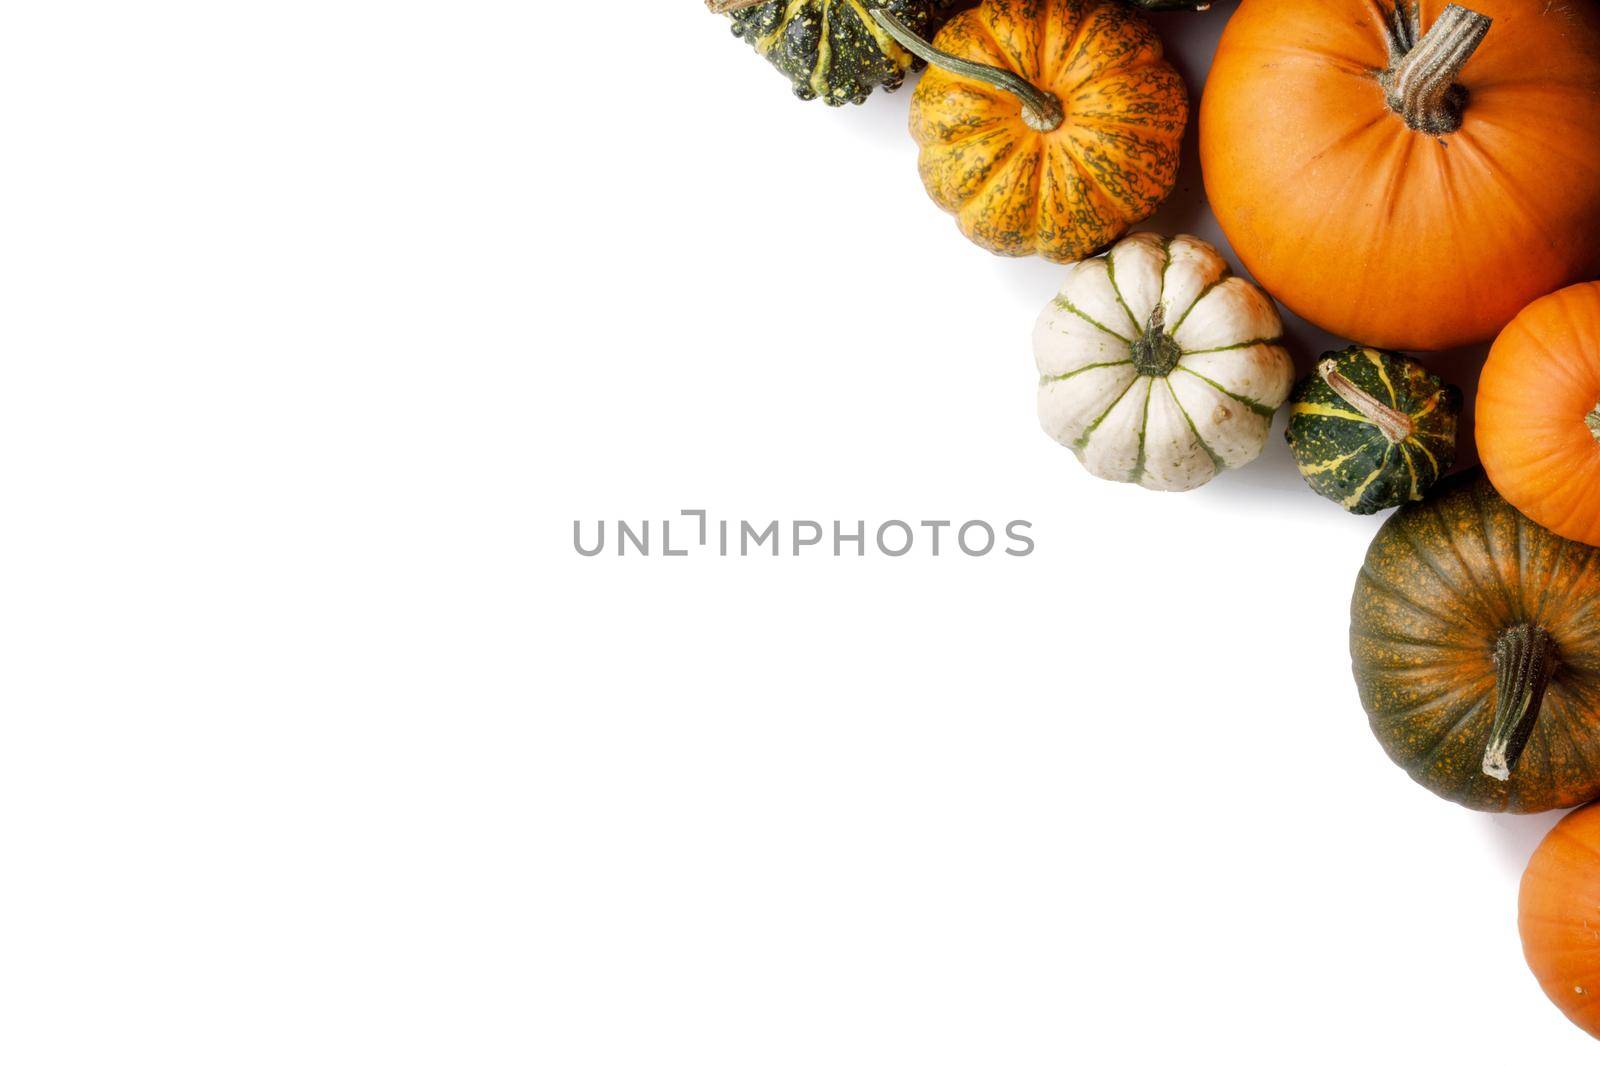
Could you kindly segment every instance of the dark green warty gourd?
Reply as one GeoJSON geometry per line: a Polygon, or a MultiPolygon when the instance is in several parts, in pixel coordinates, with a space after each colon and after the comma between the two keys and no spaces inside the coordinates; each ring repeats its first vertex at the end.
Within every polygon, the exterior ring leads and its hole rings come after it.
{"type": "Polygon", "coordinates": [[[1454,463],[1458,419],[1462,404],[1461,390],[1445,383],[1416,361],[1400,354],[1368,347],[1356,346],[1322,356],[1314,372],[1299,382],[1292,394],[1287,439],[1302,476],[1315,491],[1357,514],[1371,514],[1421,499],[1454,463]]]}

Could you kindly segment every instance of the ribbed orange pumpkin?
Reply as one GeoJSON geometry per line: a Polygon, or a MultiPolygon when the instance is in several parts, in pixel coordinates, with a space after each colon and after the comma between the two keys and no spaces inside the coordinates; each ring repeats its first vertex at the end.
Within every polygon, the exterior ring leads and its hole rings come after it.
{"type": "Polygon", "coordinates": [[[1495,341],[1480,380],[1476,412],[1479,456],[1493,484],[1512,505],[1541,525],[1566,538],[1600,547],[1600,283],[1590,282],[1572,286],[1535,301],[1517,315],[1495,341]]]}
{"type": "Polygon", "coordinates": [[[918,168],[931,199],[954,216],[966,237],[994,253],[1011,256],[1038,254],[1053,260],[1077,260],[1092,254],[1153,213],[1172,190],[1179,164],[1179,147],[1188,116],[1187,92],[1177,71],[1162,58],[1162,43],[1142,16],[1116,0],[987,0],[954,16],[928,47],[883,9],[873,15],[904,46],[931,64],[911,98],[910,129],[921,148],[918,168]]]}
{"type": "Polygon", "coordinates": [[[1600,5],[1589,0],[1467,0],[1473,11],[1431,0],[1393,8],[1383,0],[1244,0],[1224,31],[1209,77],[1200,111],[1200,150],[1207,194],[1224,231],[1245,266],[1282,304],[1330,332],[1381,348],[1430,350],[1487,340],[1531,299],[1588,276],[1600,245],[1600,5]]]}
{"type": "Polygon", "coordinates": [[[1533,854],[1522,880],[1519,899],[1519,926],[1525,958],[1549,998],[1578,1026],[1600,1039],[1600,803],[1572,812],[1553,828],[1533,854]]]}

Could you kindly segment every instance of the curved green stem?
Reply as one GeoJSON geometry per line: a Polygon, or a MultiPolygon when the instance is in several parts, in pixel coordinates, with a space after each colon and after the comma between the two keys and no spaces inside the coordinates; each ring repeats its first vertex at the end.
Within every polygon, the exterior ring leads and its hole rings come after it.
{"type": "Polygon", "coordinates": [[[1523,623],[1507,629],[1499,638],[1493,655],[1497,673],[1496,712],[1482,766],[1483,774],[1500,781],[1508,780],[1533,731],[1549,681],[1558,664],[1556,644],[1549,632],[1533,624],[1523,623]]]}
{"type": "Polygon", "coordinates": [[[1153,377],[1165,377],[1173,371],[1182,355],[1181,349],[1175,340],[1165,332],[1165,307],[1158,301],[1140,337],[1131,346],[1131,357],[1135,370],[1140,374],[1153,377]]]}
{"type": "Polygon", "coordinates": [[[963,59],[934,47],[920,37],[898,17],[881,8],[871,10],[872,17],[902,46],[914,55],[932,65],[956,75],[976,81],[1015,95],[1022,102],[1022,117],[1025,124],[1036,131],[1047,132],[1060,128],[1066,118],[1059,98],[1038,88],[1012,71],[963,59]]]}
{"type": "Polygon", "coordinates": [[[1408,415],[1380,402],[1340,372],[1335,359],[1325,359],[1318,363],[1317,373],[1335,394],[1379,428],[1390,444],[1397,444],[1409,438],[1414,430],[1414,422],[1408,415]]]}
{"type": "Polygon", "coordinates": [[[1489,17],[1452,3],[1447,6],[1427,33],[1418,38],[1415,9],[1408,14],[1397,3],[1386,28],[1389,37],[1390,67],[1379,76],[1389,108],[1402,116],[1409,128],[1436,136],[1460,129],[1467,93],[1455,81],[1484,38],[1493,22],[1489,17]]]}

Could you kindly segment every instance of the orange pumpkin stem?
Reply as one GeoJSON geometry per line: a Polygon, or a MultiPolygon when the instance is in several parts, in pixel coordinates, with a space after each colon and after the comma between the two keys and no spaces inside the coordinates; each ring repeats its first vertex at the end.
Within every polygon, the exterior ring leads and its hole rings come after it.
{"type": "Polygon", "coordinates": [[[1065,120],[1064,109],[1056,96],[1035,86],[1012,71],[963,59],[936,48],[917,35],[906,23],[883,8],[871,9],[871,15],[899,44],[924,61],[958,76],[977,81],[1016,96],[1022,104],[1021,117],[1027,126],[1038,132],[1050,132],[1060,127],[1065,120]]]}
{"type": "Polygon", "coordinates": [[[1359,413],[1377,426],[1391,444],[1399,444],[1411,436],[1415,427],[1411,417],[1380,402],[1339,371],[1336,359],[1327,359],[1318,363],[1317,373],[1333,392],[1359,413]]]}
{"type": "Polygon", "coordinates": [[[1379,75],[1389,108],[1402,116],[1410,129],[1436,136],[1460,129],[1467,94],[1455,79],[1486,36],[1492,21],[1489,17],[1450,3],[1425,35],[1415,38],[1419,28],[1415,8],[1408,14],[1397,4],[1386,27],[1389,36],[1390,68],[1379,75]]]}
{"type": "Polygon", "coordinates": [[[1482,766],[1483,773],[1499,781],[1507,781],[1531,735],[1550,679],[1558,665],[1556,645],[1550,632],[1532,623],[1521,623],[1507,629],[1497,641],[1494,657],[1497,675],[1496,712],[1482,766]]]}

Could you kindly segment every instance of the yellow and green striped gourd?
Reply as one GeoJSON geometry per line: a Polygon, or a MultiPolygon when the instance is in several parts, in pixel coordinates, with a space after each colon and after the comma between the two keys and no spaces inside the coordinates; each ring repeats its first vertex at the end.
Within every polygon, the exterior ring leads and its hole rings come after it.
{"type": "Polygon", "coordinates": [[[1461,392],[1404,355],[1370,347],[1354,346],[1322,356],[1314,372],[1299,382],[1293,391],[1286,437],[1303,478],[1317,492],[1356,514],[1370,514],[1421,499],[1454,462],[1461,392]]]}

